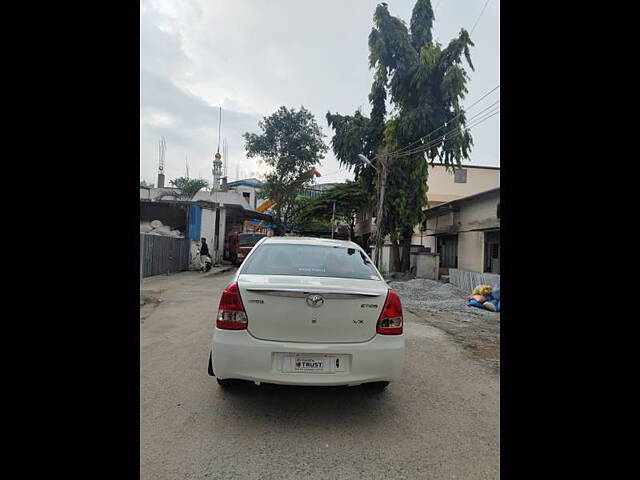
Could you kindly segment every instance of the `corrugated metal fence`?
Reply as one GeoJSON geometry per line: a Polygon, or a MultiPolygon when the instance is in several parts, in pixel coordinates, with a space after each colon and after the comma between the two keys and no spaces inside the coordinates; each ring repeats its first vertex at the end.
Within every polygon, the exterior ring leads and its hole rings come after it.
{"type": "Polygon", "coordinates": [[[492,285],[500,283],[500,275],[494,274],[473,272],[451,268],[449,270],[449,280],[453,285],[470,294],[477,285],[492,285]]]}
{"type": "Polygon", "coordinates": [[[140,233],[141,258],[140,271],[140,278],[156,275],[179,272],[189,269],[190,242],[188,238],[176,238],[151,235],[140,233]]]}

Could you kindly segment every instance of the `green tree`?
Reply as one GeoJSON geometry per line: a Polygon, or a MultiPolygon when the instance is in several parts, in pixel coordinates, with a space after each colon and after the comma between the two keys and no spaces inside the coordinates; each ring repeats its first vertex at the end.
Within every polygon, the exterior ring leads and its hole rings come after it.
{"type": "Polygon", "coordinates": [[[154,188],[154,184],[148,184],[145,180],[141,180],[140,183],[140,187],[143,188],[154,188]]]}
{"type": "Polygon", "coordinates": [[[186,177],[180,177],[170,181],[170,184],[176,189],[167,189],[163,190],[156,197],[157,200],[170,196],[175,197],[180,200],[192,200],[198,192],[203,188],[207,188],[209,185],[206,179],[193,179],[186,177]]]}
{"type": "Polygon", "coordinates": [[[328,149],[323,140],[324,136],[313,115],[302,106],[300,110],[290,109],[283,106],[269,117],[265,117],[258,124],[262,131],[260,135],[248,132],[244,134],[246,154],[249,158],[258,157],[272,169],[265,176],[261,191],[263,196],[276,202],[273,208],[277,236],[283,234],[285,225],[290,223],[295,213],[296,205],[296,197],[301,189],[309,184],[313,176],[312,172],[315,165],[319,163],[328,149]]]}
{"type": "Polygon", "coordinates": [[[472,139],[466,128],[465,112],[460,104],[467,92],[468,75],[462,64],[464,59],[473,70],[469,48],[474,45],[466,31],[461,29],[459,36],[451,41],[445,49],[431,38],[434,16],[430,0],[417,0],[413,10],[409,30],[402,20],[391,15],[386,4],[377,5],[374,15],[374,26],[369,36],[369,67],[376,70],[369,99],[372,104],[372,118],[378,116],[376,136],[364,127],[359,141],[355,128],[338,128],[332,142],[334,151],[341,149],[351,157],[359,145],[374,145],[378,161],[386,151],[390,153],[383,222],[378,227],[383,235],[389,234],[394,245],[391,270],[409,271],[410,245],[414,228],[422,219],[422,209],[427,203],[428,165],[433,165],[435,161],[445,165],[447,169],[460,166],[462,160],[469,158],[472,139]],[[384,100],[388,94],[394,114],[385,120],[384,100]],[[399,241],[403,246],[400,265],[399,241]]]}
{"type": "Polygon", "coordinates": [[[389,78],[388,87],[391,101],[396,111],[392,122],[387,123],[386,139],[388,144],[405,150],[405,154],[391,159],[390,176],[396,179],[389,190],[390,208],[396,210],[400,223],[395,226],[403,244],[401,271],[408,271],[410,259],[410,245],[414,227],[422,220],[422,210],[427,202],[428,161],[432,166],[435,160],[445,165],[447,169],[458,167],[463,159],[468,159],[472,138],[465,128],[466,118],[460,103],[467,92],[466,83],[469,76],[461,64],[464,58],[473,71],[469,48],[473,44],[466,30],[461,29],[460,33],[444,50],[439,43],[433,43],[431,33],[434,17],[430,0],[418,0],[414,7],[409,31],[401,20],[390,15],[386,6],[379,5],[374,16],[375,26],[370,35],[370,67],[386,68],[389,78]],[[438,133],[433,136],[428,135],[437,129],[438,133]]]}
{"type": "Polygon", "coordinates": [[[361,183],[356,181],[346,181],[347,182],[335,186],[314,199],[307,199],[298,212],[295,218],[296,224],[308,225],[317,222],[330,225],[333,214],[333,207],[335,201],[335,220],[347,223],[349,226],[352,240],[354,237],[354,216],[367,204],[369,197],[368,192],[364,190],[361,183]]]}

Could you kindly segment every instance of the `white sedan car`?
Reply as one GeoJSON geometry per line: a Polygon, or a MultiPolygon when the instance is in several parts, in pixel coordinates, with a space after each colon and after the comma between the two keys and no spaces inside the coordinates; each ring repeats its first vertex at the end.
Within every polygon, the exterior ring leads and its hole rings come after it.
{"type": "Polygon", "coordinates": [[[405,343],[401,302],[396,292],[389,287],[364,251],[354,242],[304,237],[271,237],[260,240],[247,257],[220,300],[209,360],[209,374],[216,377],[219,384],[224,387],[235,379],[278,384],[301,385],[367,385],[383,388],[400,376],[404,363],[405,343]]]}

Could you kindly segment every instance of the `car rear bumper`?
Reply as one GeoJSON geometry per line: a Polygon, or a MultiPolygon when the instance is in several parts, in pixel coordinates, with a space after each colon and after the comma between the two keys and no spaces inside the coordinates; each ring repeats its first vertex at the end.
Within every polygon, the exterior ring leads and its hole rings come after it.
{"type": "Polygon", "coordinates": [[[377,335],[369,341],[360,343],[328,344],[268,341],[253,338],[247,330],[232,331],[215,328],[212,345],[213,370],[219,379],[239,379],[269,383],[295,385],[357,385],[363,383],[382,381],[394,381],[400,377],[404,363],[405,345],[404,335],[377,335]],[[280,353],[326,354],[350,355],[351,359],[348,371],[332,373],[283,373],[277,360],[280,353]]]}

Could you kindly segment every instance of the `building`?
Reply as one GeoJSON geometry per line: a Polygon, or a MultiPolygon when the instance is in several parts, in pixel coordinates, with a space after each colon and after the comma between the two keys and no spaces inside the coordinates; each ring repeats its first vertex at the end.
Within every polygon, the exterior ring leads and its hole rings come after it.
{"type": "Polygon", "coordinates": [[[430,244],[435,246],[435,253],[439,254],[440,274],[449,274],[448,269],[457,269],[468,272],[500,274],[500,188],[498,187],[451,201],[441,203],[426,210],[421,234],[428,239],[430,244]]]}
{"type": "MultiPolygon", "coordinates": [[[[499,204],[500,167],[467,165],[453,170],[447,170],[444,165],[434,164],[429,170],[427,199],[428,203],[424,211],[425,217],[433,218],[434,212],[443,212],[435,209],[442,205],[458,208],[453,202],[495,190],[496,205],[499,204]]],[[[418,255],[434,254],[439,258],[429,258],[429,262],[438,265],[436,275],[427,277],[437,279],[442,274],[446,274],[449,268],[455,268],[458,256],[458,244],[451,244],[459,238],[462,252],[460,269],[467,267],[479,272],[484,272],[484,266],[479,265],[477,253],[471,253],[470,249],[484,249],[485,239],[478,233],[472,234],[462,231],[460,237],[455,236],[453,231],[449,237],[439,230],[437,234],[426,228],[432,224],[424,221],[415,227],[411,249],[411,269],[417,273],[416,259],[422,264],[426,261],[426,257],[414,257],[418,255]]],[[[376,228],[375,217],[377,210],[377,204],[369,211],[361,212],[356,219],[354,231],[356,241],[366,248],[374,242],[376,228]]],[[[499,220],[493,232],[488,237],[487,244],[496,245],[498,258],[494,263],[493,269],[499,270],[499,220]]],[[[389,267],[391,242],[387,236],[381,254],[381,269],[387,271],[389,267]]],[[[472,209],[465,210],[465,222],[474,223],[469,216],[474,214],[485,215],[482,211],[472,209]]],[[[374,255],[373,248],[370,253],[374,255]]]]}
{"type": "MultiPolygon", "coordinates": [[[[149,189],[140,187],[141,219],[143,219],[143,212],[160,212],[153,208],[154,204],[173,205],[173,209],[179,209],[178,205],[189,205],[193,207],[190,216],[180,217],[179,226],[166,223],[174,228],[181,227],[189,231],[189,237],[191,241],[190,251],[191,257],[195,257],[198,243],[200,238],[206,238],[214,264],[229,259],[229,234],[233,232],[241,232],[246,230],[249,222],[256,221],[271,223],[271,215],[256,211],[251,204],[255,197],[248,197],[241,192],[234,190],[218,191],[199,191],[190,201],[180,200],[170,195],[172,188],[155,188],[149,189]],[[190,225],[188,229],[182,226],[185,222],[190,225]],[[168,193],[160,198],[161,194],[168,193]]],[[[153,220],[153,218],[146,218],[146,214],[144,220],[153,220]]],[[[162,221],[166,222],[161,218],[156,218],[162,221]]],[[[267,233],[265,228],[261,228],[267,233]]]]}
{"type": "Polygon", "coordinates": [[[254,178],[250,178],[227,183],[227,188],[231,191],[233,191],[241,195],[244,200],[249,207],[254,210],[265,200],[260,195],[260,189],[262,186],[262,182],[254,178]]]}
{"type": "MultiPolygon", "coordinates": [[[[443,203],[455,200],[500,186],[500,167],[466,165],[455,170],[447,170],[444,165],[435,163],[429,170],[427,199],[428,203],[425,210],[443,203]]],[[[355,228],[355,234],[364,245],[376,231],[375,218],[378,206],[374,206],[371,212],[362,212],[357,218],[355,228]]],[[[434,249],[436,244],[432,244],[431,239],[425,238],[420,229],[420,225],[416,225],[412,241],[412,245],[420,245],[434,249]]]]}
{"type": "Polygon", "coordinates": [[[332,188],[341,183],[325,183],[323,184],[315,184],[301,190],[299,195],[309,198],[316,198],[321,195],[325,193],[332,188]]]}
{"type": "Polygon", "coordinates": [[[435,164],[429,169],[428,188],[428,209],[439,204],[455,200],[500,186],[500,167],[466,165],[453,171],[451,170],[447,171],[443,165],[435,164]]]}
{"type": "MultiPolygon", "coordinates": [[[[448,170],[442,165],[435,164],[429,171],[427,199],[429,203],[424,211],[425,213],[431,208],[476,194],[500,187],[500,167],[475,166],[467,165],[454,171],[448,170]]],[[[420,245],[436,252],[435,238],[424,234],[424,222],[420,225],[416,226],[412,240],[412,245],[420,245]]]]}

